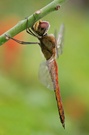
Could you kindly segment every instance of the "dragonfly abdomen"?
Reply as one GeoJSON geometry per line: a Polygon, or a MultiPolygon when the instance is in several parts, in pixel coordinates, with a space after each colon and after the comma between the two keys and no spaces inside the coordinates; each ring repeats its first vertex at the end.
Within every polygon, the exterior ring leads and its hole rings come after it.
{"type": "Polygon", "coordinates": [[[57,64],[55,60],[55,58],[53,61],[49,62],[48,67],[52,80],[54,88],[54,90],[56,98],[58,110],[60,118],[60,120],[64,128],[65,128],[65,123],[64,125],[65,120],[64,111],[61,98],[59,85],[58,80],[58,69],[57,64]]]}

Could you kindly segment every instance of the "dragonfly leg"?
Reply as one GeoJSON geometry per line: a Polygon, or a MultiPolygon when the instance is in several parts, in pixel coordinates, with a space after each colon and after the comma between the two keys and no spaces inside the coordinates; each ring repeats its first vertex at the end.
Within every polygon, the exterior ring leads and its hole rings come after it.
{"type": "Polygon", "coordinates": [[[38,42],[27,42],[18,40],[5,34],[5,36],[7,40],[10,39],[11,39],[20,44],[41,44],[38,42]]]}
{"type": "Polygon", "coordinates": [[[31,30],[32,29],[28,27],[28,18],[25,19],[27,19],[26,28],[26,32],[31,35],[38,38],[38,36],[31,30]]]}

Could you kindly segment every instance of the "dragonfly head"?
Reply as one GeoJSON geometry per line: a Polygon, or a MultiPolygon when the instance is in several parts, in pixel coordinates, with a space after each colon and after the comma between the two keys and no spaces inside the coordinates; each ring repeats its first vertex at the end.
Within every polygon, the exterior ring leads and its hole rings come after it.
{"type": "Polygon", "coordinates": [[[47,32],[50,26],[49,22],[40,20],[40,21],[37,22],[33,25],[32,30],[40,36],[45,36],[43,35],[47,34],[47,32]]]}

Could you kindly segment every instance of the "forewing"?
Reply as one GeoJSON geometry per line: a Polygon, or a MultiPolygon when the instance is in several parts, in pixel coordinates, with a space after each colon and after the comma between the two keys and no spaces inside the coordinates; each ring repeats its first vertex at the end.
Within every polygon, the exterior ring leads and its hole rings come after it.
{"type": "Polygon", "coordinates": [[[47,62],[43,62],[40,64],[38,76],[41,83],[49,89],[53,90],[53,85],[51,77],[49,71],[47,64],[47,62]]]}
{"type": "Polygon", "coordinates": [[[57,40],[56,49],[57,57],[58,59],[59,55],[61,55],[63,52],[63,46],[64,34],[64,24],[62,24],[59,31],[57,40]]]}

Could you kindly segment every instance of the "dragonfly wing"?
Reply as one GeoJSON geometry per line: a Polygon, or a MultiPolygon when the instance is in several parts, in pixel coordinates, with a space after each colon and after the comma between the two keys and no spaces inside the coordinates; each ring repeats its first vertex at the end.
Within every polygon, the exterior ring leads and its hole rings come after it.
{"type": "Polygon", "coordinates": [[[62,24],[59,31],[57,40],[56,49],[57,57],[58,59],[59,55],[61,55],[63,52],[63,47],[64,35],[64,24],[62,24]]]}
{"type": "Polygon", "coordinates": [[[49,72],[50,72],[47,65],[47,62],[42,62],[40,65],[38,75],[40,82],[49,89],[53,90],[54,88],[53,87],[53,83],[49,72]]]}

